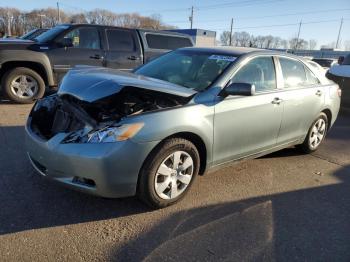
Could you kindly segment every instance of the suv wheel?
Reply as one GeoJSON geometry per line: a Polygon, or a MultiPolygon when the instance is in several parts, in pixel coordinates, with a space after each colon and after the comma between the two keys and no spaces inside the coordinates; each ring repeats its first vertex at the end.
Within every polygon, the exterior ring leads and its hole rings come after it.
{"type": "Polygon", "coordinates": [[[154,208],[162,208],[173,204],[182,199],[189,190],[199,170],[200,160],[199,154],[197,149],[190,141],[180,138],[174,138],[165,141],[160,147],[147,158],[140,174],[138,189],[138,195],[143,202],[154,208]]]}
{"type": "Polygon", "coordinates": [[[311,153],[317,150],[320,145],[324,139],[327,133],[328,129],[328,119],[326,114],[322,113],[321,113],[317,119],[313,122],[303,143],[303,144],[299,145],[299,147],[303,152],[307,153],[311,153]]]}
{"type": "Polygon", "coordinates": [[[7,72],[3,77],[2,82],[2,86],[4,94],[7,98],[18,103],[22,103],[23,104],[27,103],[31,103],[40,98],[44,95],[45,91],[45,84],[41,76],[37,73],[31,69],[22,67],[18,67],[7,72]]]}

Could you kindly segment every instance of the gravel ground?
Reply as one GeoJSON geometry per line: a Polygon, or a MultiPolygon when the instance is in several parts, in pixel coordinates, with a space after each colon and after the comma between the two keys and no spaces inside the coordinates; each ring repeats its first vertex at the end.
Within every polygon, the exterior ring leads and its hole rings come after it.
{"type": "Polygon", "coordinates": [[[37,175],[26,158],[23,137],[25,119],[31,106],[1,103],[0,110],[0,261],[122,261],[173,261],[177,260],[190,261],[200,260],[207,261],[277,260],[282,261],[297,260],[350,261],[350,118],[344,115],[339,118],[319,151],[311,155],[300,155],[298,151],[291,148],[257,159],[244,162],[198,178],[187,197],[176,205],[162,210],[152,211],[135,198],[118,199],[112,200],[93,197],[66,189],[37,175]]]}

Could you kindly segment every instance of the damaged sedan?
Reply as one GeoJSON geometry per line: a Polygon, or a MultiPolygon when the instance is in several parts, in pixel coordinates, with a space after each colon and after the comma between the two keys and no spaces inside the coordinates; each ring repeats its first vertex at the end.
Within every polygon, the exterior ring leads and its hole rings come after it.
{"type": "Polygon", "coordinates": [[[184,48],[166,54],[129,73],[105,68],[81,66],[70,71],[64,78],[57,93],[37,101],[30,114],[26,126],[26,139],[28,156],[33,166],[40,174],[80,191],[108,198],[114,198],[138,195],[145,203],[156,208],[168,206],[182,199],[189,190],[197,175],[239,160],[261,156],[293,145],[308,153],[316,151],[335,121],[339,110],[341,91],[337,85],[326,78],[302,59],[296,56],[269,51],[245,48],[184,48]]]}

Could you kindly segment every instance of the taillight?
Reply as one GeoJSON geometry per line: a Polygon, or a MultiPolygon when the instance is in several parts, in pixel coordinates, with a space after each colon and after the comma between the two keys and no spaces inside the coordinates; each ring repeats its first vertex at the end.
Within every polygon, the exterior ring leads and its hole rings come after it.
{"type": "Polygon", "coordinates": [[[338,86],[337,93],[340,98],[342,94],[342,91],[338,86]]]}

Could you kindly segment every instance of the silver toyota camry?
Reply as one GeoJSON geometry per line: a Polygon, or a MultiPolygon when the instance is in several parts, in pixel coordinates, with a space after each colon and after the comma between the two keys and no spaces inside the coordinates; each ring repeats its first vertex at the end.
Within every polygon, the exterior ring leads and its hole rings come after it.
{"type": "Polygon", "coordinates": [[[36,170],[42,175],[75,189],[100,196],[113,198],[137,195],[145,202],[155,208],[165,207],[178,201],[188,192],[197,175],[234,161],[261,156],[293,145],[308,153],[316,151],[336,119],[339,110],[341,91],[336,84],[325,78],[324,74],[299,57],[265,50],[228,48],[184,48],[166,54],[137,69],[132,74],[104,68],[79,67],[70,71],[61,83],[58,93],[40,100],[34,106],[26,124],[26,136],[28,157],[36,170]]]}

